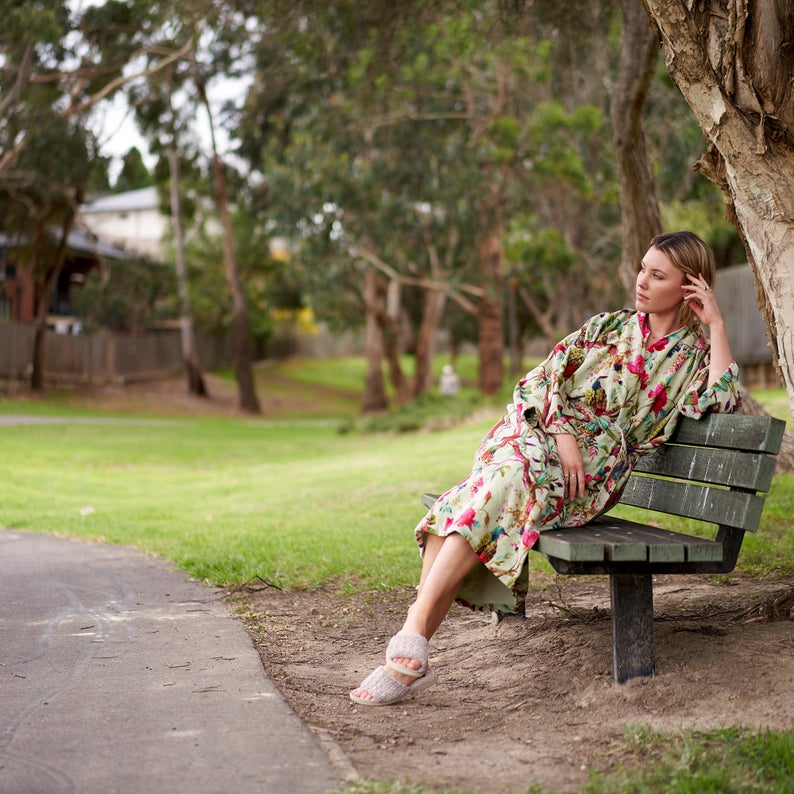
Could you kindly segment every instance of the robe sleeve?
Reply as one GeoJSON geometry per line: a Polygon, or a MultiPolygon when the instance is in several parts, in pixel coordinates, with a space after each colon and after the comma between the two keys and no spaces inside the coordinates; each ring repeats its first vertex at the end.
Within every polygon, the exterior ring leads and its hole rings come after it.
{"type": "Polygon", "coordinates": [[[712,386],[708,387],[709,367],[709,360],[707,356],[679,404],[679,409],[682,416],[697,419],[710,412],[731,413],[738,411],[741,406],[741,397],[739,390],[738,365],[733,361],[729,367],[712,386]]]}

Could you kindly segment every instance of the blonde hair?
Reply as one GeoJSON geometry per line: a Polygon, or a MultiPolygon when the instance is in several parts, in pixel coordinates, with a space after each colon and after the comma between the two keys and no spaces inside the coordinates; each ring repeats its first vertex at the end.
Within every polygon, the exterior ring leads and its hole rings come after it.
{"type": "MultiPolygon", "coordinates": [[[[680,231],[657,235],[651,240],[650,245],[665,254],[673,265],[684,274],[702,277],[711,288],[715,279],[716,267],[714,255],[710,247],[697,235],[688,231],[680,231]]],[[[682,325],[695,325],[699,323],[697,317],[689,306],[684,302],[679,312],[680,321],[682,325]]]]}

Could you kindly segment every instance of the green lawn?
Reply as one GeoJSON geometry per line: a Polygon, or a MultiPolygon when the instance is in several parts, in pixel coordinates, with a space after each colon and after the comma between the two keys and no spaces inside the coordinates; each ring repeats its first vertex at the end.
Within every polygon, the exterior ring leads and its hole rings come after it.
{"type": "Polygon", "coordinates": [[[3,448],[0,472],[5,491],[0,506],[0,526],[50,532],[137,546],[172,559],[195,576],[221,584],[243,582],[257,576],[287,587],[311,587],[335,577],[346,577],[368,587],[394,587],[414,581],[417,558],[409,529],[421,518],[420,491],[446,486],[465,475],[472,451],[488,424],[429,435],[340,435],[332,421],[167,420],[159,424],[81,424],[25,425],[0,428],[3,448]]]}
{"type": "MultiPolygon", "coordinates": [[[[259,576],[285,587],[309,588],[342,577],[363,587],[394,587],[414,582],[418,562],[410,530],[422,515],[418,494],[424,490],[442,490],[466,475],[477,443],[500,410],[494,403],[481,421],[435,432],[361,434],[340,432],[338,408],[318,398],[336,416],[277,419],[172,418],[114,424],[83,422],[0,427],[3,453],[0,468],[4,491],[0,507],[0,526],[58,533],[136,546],[168,557],[197,577],[221,584],[240,583],[259,576]]],[[[739,564],[756,575],[794,574],[794,536],[789,527],[794,510],[794,474],[775,478],[758,535],[747,539],[739,564]]],[[[350,393],[351,411],[362,372],[360,360],[347,359],[334,361],[288,362],[276,368],[279,384],[350,393]]],[[[68,392],[41,400],[0,400],[0,412],[70,416],[84,413],[68,392]]],[[[768,392],[763,397],[780,411],[788,402],[768,392]]],[[[444,403],[429,401],[430,409],[452,411],[444,403]]]]}

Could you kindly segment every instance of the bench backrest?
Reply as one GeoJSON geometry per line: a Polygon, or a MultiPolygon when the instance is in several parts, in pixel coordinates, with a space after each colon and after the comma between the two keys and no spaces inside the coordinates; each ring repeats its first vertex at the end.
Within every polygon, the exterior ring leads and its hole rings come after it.
{"type": "Polygon", "coordinates": [[[656,452],[639,460],[622,495],[620,503],[717,524],[721,527],[755,532],[759,525],[764,499],[756,494],[769,490],[775,470],[775,458],[782,441],[785,423],[776,418],[726,414],[711,414],[699,420],[681,418],[672,438],[656,452]]]}

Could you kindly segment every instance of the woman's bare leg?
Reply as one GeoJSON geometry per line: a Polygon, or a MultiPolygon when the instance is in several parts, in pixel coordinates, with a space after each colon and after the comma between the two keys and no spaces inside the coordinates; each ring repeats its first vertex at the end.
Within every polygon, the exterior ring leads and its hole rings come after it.
{"type": "MultiPolygon", "coordinates": [[[[416,600],[409,610],[402,631],[423,636],[429,640],[438,628],[446,615],[466,575],[481,563],[469,544],[460,534],[454,533],[443,538],[432,535],[427,536],[421,577],[416,600]]],[[[395,657],[394,661],[410,669],[419,669],[421,663],[415,659],[395,657]]],[[[387,672],[399,681],[408,685],[415,679],[388,667],[387,672]]],[[[361,689],[353,691],[357,696],[369,699],[369,693],[361,689]]]]}

